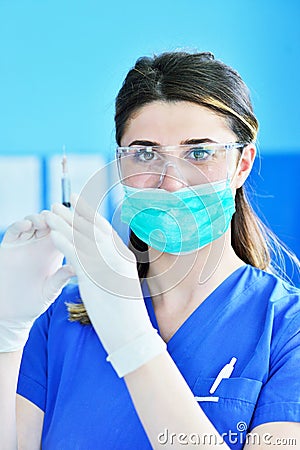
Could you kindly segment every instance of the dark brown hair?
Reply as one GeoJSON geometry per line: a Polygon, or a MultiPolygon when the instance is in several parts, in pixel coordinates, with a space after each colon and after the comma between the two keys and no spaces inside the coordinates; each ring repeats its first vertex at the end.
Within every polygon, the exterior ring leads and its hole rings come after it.
{"type": "MultiPolygon", "coordinates": [[[[239,142],[248,143],[255,142],[258,129],[258,122],[254,114],[248,88],[236,71],[219,60],[215,60],[211,53],[189,53],[176,51],[161,54],[157,56],[140,58],[129,72],[126,77],[116,99],[115,125],[116,129],[116,140],[119,146],[129,120],[133,113],[143,106],[154,101],[162,101],[166,102],[181,101],[191,102],[211,109],[226,118],[229,127],[235,134],[239,142]]],[[[236,211],[232,220],[232,245],[236,253],[244,262],[261,269],[268,270],[271,262],[268,237],[270,233],[252,210],[243,186],[236,191],[236,211]]],[[[149,265],[147,255],[148,246],[131,231],[129,247],[136,253],[139,278],[146,278],[149,265]]],[[[85,324],[88,319],[83,304],[69,306],[71,320],[78,320],[85,324]]]]}
{"type": "MultiPolygon", "coordinates": [[[[154,101],[170,102],[175,101],[186,101],[198,104],[215,111],[226,118],[229,127],[235,134],[239,142],[247,143],[255,142],[258,129],[258,123],[253,111],[248,88],[236,71],[222,62],[215,59],[211,53],[171,52],[152,57],[145,57],[138,59],[133,69],[129,71],[116,99],[116,112],[115,116],[116,132],[116,140],[119,146],[129,119],[135,111],[145,105],[154,101]]],[[[236,199],[236,212],[233,217],[232,224],[232,245],[237,255],[245,262],[262,269],[269,268],[270,258],[264,227],[252,209],[246,197],[243,186],[237,190],[236,199]]],[[[147,246],[131,231],[130,238],[130,247],[139,255],[147,251],[147,246]]],[[[138,259],[138,269],[141,279],[147,275],[148,263],[138,259]]]]}

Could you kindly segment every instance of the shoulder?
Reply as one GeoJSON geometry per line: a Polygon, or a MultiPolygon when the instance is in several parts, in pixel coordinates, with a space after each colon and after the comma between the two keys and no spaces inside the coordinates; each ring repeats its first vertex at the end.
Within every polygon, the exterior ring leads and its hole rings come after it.
{"type": "Polygon", "coordinates": [[[251,316],[251,312],[255,317],[258,313],[260,317],[267,315],[270,321],[282,316],[290,317],[299,315],[300,307],[300,289],[288,283],[275,274],[264,271],[249,265],[245,265],[239,269],[226,280],[218,291],[218,293],[229,295],[231,304],[236,306],[239,310],[251,316]]]}
{"type": "Polygon", "coordinates": [[[273,308],[279,310],[285,307],[292,307],[295,311],[300,310],[300,289],[292,285],[275,274],[269,272],[247,265],[243,275],[245,279],[244,282],[245,289],[244,290],[245,294],[248,291],[256,293],[256,299],[269,303],[273,308]]]}
{"type": "Polygon", "coordinates": [[[296,335],[300,332],[300,289],[292,285],[274,274],[263,271],[259,269],[248,266],[249,277],[251,280],[249,287],[252,291],[251,301],[255,302],[259,311],[265,311],[265,321],[269,322],[270,328],[269,330],[272,335],[272,340],[280,341],[285,341],[296,335]]]}
{"type": "Polygon", "coordinates": [[[231,301],[235,307],[253,327],[258,327],[270,336],[272,340],[277,339],[281,335],[300,332],[300,289],[288,283],[276,275],[248,265],[242,268],[232,280],[230,284],[230,291],[231,301]]]}

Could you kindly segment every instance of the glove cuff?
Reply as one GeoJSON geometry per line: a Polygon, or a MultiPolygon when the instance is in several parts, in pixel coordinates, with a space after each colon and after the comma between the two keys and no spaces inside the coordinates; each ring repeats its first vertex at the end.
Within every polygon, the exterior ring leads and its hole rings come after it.
{"type": "Polygon", "coordinates": [[[152,330],[140,336],[135,340],[131,342],[109,355],[106,359],[108,361],[112,364],[119,377],[123,377],[141,366],[160,354],[166,351],[166,344],[158,334],[154,327],[152,330]]]}
{"type": "Polygon", "coordinates": [[[31,324],[26,324],[23,328],[10,321],[0,321],[0,353],[11,352],[17,351],[23,348],[28,338],[29,333],[31,324]]]}

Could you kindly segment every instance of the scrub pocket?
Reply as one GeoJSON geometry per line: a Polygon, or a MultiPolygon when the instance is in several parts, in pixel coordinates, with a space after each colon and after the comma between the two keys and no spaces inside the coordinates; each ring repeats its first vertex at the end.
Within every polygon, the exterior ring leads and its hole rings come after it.
{"type": "Polygon", "coordinates": [[[192,391],[202,409],[216,428],[220,434],[223,434],[225,440],[231,449],[239,449],[243,447],[242,443],[244,442],[259,395],[262,386],[262,382],[252,379],[244,378],[233,378],[223,379],[213,394],[208,393],[215,379],[213,378],[205,378],[207,379],[198,378],[193,386],[192,391]]]}

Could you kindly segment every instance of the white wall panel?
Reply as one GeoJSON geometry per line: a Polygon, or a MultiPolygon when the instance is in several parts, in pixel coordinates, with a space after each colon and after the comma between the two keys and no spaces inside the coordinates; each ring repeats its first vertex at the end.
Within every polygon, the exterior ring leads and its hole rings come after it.
{"type": "Polygon", "coordinates": [[[22,218],[26,215],[33,213],[39,212],[41,205],[40,165],[40,159],[32,156],[23,157],[13,156],[0,156],[0,230],[4,229],[11,223],[22,218]]]}

